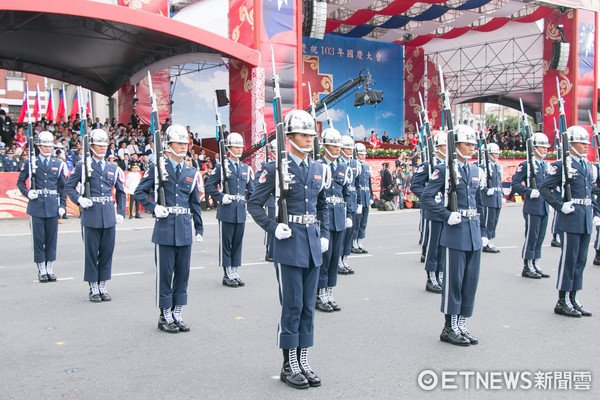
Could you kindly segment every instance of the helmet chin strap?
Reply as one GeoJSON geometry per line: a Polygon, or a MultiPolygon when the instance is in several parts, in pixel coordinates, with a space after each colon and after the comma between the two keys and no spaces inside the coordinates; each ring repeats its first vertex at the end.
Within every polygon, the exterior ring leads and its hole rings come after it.
{"type": "Polygon", "coordinates": [[[229,147],[228,146],[227,150],[230,155],[235,158],[238,158],[238,160],[241,155],[239,156],[233,153],[229,147]]]}
{"type": "Polygon", "coordinates": [[[436,148],[436,153],[437,153],[443,157],[441,158],[444,158],[445,160],[446,154],[446,153],[441,151],[439,148],[436,148]]]}
{"type": "Polygon", "coordinates": [[[324,145],[324,149],[327,154],[334,160],[336,160],[339,156],[340,155],[336,156],[332,155],[332,154],[324,145]]]}
{"type": "Polygon", "coordinates": [[[296,144],[293,140],[289,140],[290,144],[297,150],[305,154],[309,153],[312,149],[312,147],[302,148],[296,144]]]}
{"type": "Polygon", "coordinates": [[[184,158],[186,154],[186,152],[182,153],[177,153],[173,150],[169,144],[167,144],[165,150],[166,151],[170,152],[175,156],[179,158],[184,158]]]}
{"type": "Polygon", "coordinates": [[[104,158],[104,155],[102,155],[98,154],[90,145],[90,150],[97,158],[102,159],[104,158]]]}
{"type": "Polygon", "coordinates": [[[570,146],[570,148],[578,157],[583,158],[585,157],[585,154],[582,155],[582,154],[578,152],[574,146],[570,146]]]}
{"type": "Polygon", "coordinates": [[[349,161],[351,158],[351,156],[347,156],[344,152],[343,149],[340,153],[340,155],[345,161],[349,161]]]}
{"type": "Polygon", "coordinates": [[[51,152],[45,153],[41,150],[42,149],[38,147],[39,152],[42,156],[47,158],[51,156],[51,152]]]}
{"type": "Polygon", "coordinates": [[[458,155],[462,158],[466,160],[472,159],[471,158],[471,156],[467,156],[465,155],[457,148],[456,150],[458,155]]]}
{"type": "Polygon", "coordinates": [[[538,151],[537,147],[534,147],[534,150],[537,155],[543,159],[545,158],[545,155],[543,155],[538,151]]]}

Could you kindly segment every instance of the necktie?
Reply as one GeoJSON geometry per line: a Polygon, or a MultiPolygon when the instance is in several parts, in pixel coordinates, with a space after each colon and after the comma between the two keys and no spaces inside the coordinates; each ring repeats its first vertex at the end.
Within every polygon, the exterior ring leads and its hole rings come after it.
{"type": "Polygon", "coordinates": [[[469,165],[466,161],[464,165],[463,164],[463,169],[465,177],[465,179],[468,183],[469,175],[469,165]]]}
{"type": "Polygon", "coordinates": [[[104,170],[104,161],[100,161],[99,164],[99,166],[102,173],[104,170]]]}
{"type": "Polygon", "coordinates": [[[300,165],[304,180],[306,180],[308,169],[308,165],[307,167],[306,161],[302,161],[300,165]]]}
{"type": "Polygon", "coordinates": [[[48,160],[47,158],[43,160],[43,164],[45,168],[46,167],[48,166],[48,160]]]}
{"type": "Polygon", "coordinates": [[[179,179],[181,171],[181,166],[179,163],[176,167],[176,178],[179,179]]]}
{"type": "Polygon", "coordinates": [[[240,176],[239,175],[239,166],[237,162],[233,164],[235,165],[234,166],[236,175],[240,176]]]}

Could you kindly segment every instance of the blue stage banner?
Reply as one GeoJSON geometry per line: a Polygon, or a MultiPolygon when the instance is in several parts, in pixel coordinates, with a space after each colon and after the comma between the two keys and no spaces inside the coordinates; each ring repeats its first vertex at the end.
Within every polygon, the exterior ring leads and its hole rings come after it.
{"type": "MultiPolygon", "coordinates": [[[[348,79],[357,77],[363,68],[368,68],[372,76],[371,89],[383,91],[383,102],[374,107],[367,105],[358,108],[353,106],[354,94],[346,98],[329,110],[335,128],[343,134],[347,132],[346,114],[350,117],[356,139],[368,138],[372,130],[381,138],[386,130],[390,138],[402,137],[404,133],[404,91],[403,72],[404,66],[403,47],[397,44],[373,42],[361,39],[344,38],[336,35],[325,35],[323,40],[303,38],[303,77],[304,83],[310,82],[314,97],[317,91],[320,99],[348,79]]],[[[303,99],[308,99],[308,91],[306,85],[303,89],[303,99]]],[[[325,120],[324,113],[318,117],[319,122],[325,120]]],[[[308,108],[308,100],[303,105],[308,108]]]]}

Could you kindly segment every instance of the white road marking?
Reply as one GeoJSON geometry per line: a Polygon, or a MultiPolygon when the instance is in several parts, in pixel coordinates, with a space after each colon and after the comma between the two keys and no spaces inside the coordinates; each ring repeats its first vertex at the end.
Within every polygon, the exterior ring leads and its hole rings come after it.
{"type": "Polygon", "coordinates": [[[128,272],[124,273],[113,273],[112,276],[121,276],[136,275],[140,275],[144,273],[142,272],[128,272]]]}

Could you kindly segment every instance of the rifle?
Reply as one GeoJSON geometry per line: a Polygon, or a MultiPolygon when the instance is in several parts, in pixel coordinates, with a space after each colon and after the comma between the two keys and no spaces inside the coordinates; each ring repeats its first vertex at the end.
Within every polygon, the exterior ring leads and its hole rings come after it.
{"type": "Polygon", "coordinates": [[[230,190],[228,180],[230,176],[231,172],[227,160],[227,153],[225,143],[224,133],[222,127],[221,117],[218,110],[218,106],[216,96],[213,96],[213,101],[215,110],[216,126],[216,139],[218,143],[219,156],[220,160],[221,178],[221,187],[224,194],[229,194],[230,190]]]}
{"type": "Polygon", "coordinates": [[[536,179],[536,175],[537,169],[535,164],[535,160],[533,152],[533,144],[532,131],[526,113],[525,115],[522,99],[520,99],[521,114],[523,121],[523,137],[526,142],[527,166],[527,176],[528,184],[531,189],[537,189],[536,179]]]}
{"type": "MultiPolygon", "coordinates": [[[[29,161],[28,172],[29,176],[30,190],[36,190],[36,176],[37,166],[35,152],[33,133],[33,129],[31,121],[31,116],[27,101],[27,113],[28,117],[27,132],[28,157],[29,161]]],[[[27,86],[26,89],[27,92],[27,86]]]]}
{"type": "Polygon", "coordinates": [[[328,109],[326,104],[324,102],[324,110],[326,117],[328,125],[328,128],[334,128],[332,119],[331,118],[328,112],[328,109]]]}
{"type": "MultiPolygon", "coordinates": [[[[92,159],[90,151],[89,132],[88,134],[83,118],[80,121],[80,137],[82,141],[82,166],[81,179],[80,192],[81,196],[86,198],[90,198],[90,181],[92,173],[92,159]]],[[[78,98],[81,99],[81,87],[78,87],[78,98]]],[[[81,116],[81,100],[79,101],[80,111],[81,116]]]]}
{"type": "Polygon", "coordinates": [[[456,144],[450,105],[449,96],[445,89],[442,70],[440,66],[439,71],[440,93],[443,103],[443,107],[442,114],[447,124],[448,130],[446,165],[446,189],[447,195],[445,199],[448,211],[454,212],[458,211],[457,190],[459,182],[457,153],[456,148],[456,144]]]}
{"type": "Polygon", "coordinates": [[[485,166],[486,181],[487,189],[492,187],[491,173],[490,162],[490,158],[487,140],[482,130],[480,133],[480,143],[482,148],[483,156],[483,162],[485,166]]]}
{"type": "Polygon", "coordinates": [[[426,148],[426,155],[425,159],[428,161],[429,177],[430,179],[434,171],[435,163],[432,134],[428,116],[428,112],[424,104],[424,102],[420,92],[419,93],[419,97],[421,105],[421,112],[419,116],[424,132],[426,148]]]}
{"type": "MultiPolygon", "coordinates": [[[[314,122],[315,129],[315,131],[317,126],[315,106],[312,99],[312,93],[311,89],[310,82],[308,82],[308,86],[310,105],[310,112],[314,122]]],[[[317,161],[320,157],[320,147],[319,138],[316,134],[313,140],[313,159],[317,161]]]]}
{"type": "Polygon", "coordinates": [[[554,118],[554,129],[555,137],[554,146],[557,153],[557,159],[561,159],[562,157],[562,146],[560,132],[558,129],[557,124],[556,118],[554,118]]]}
{"type": "Polygon", "coordinates": [[[562,159],[563,163],[562,174],[562,185],[563,201],[568,202],[572,200],[570,183],[573,176],[572,161],[570,153],[570,147],[566,124],[566,118],[564,106],[564,100],[561,95],[559,81],[557,76],[556,80],[557,86],[557,93],[559,109],[559,131],[562,141],[562,159]]]}
{"type": "Polygon", "coordinates": [[[150,131],[153,135],[155,158],[155,197],[157,204],[166,207],[166,200],[164,190],[168,175],[166,168],[166,163],[162,141],[161,130],[159,124],[159,118],[155,95],[154,94],[150,72],[148,70],[148,78],[149,96],[152,110],[151,115],[150,131]]]}
{"type": "Polygon", "coordinates": [[[263,131],[264,129],[263,136],[263,141],[265,141],[265,161],[267,164],[270,160],[270,145],[268,142],[268,136],[267,127],[263,117],[262,125],[263,123],[263,131]]]}
{"type": "MultiPolygon", "coordinates": [[[[348,133],[352,139],[354,143],[354,138],[353,129],[350,123],[349,117],[347,114],[348,133]]],[[[357,153],[356,146],[353,146],[353,159],[356,160],[358,159],[357,153]]]]}
{"type": "Polygon", "coordinates": [[[425,128],[423,122],[421,118],[421,114],[418,114],[419,117],[420,129],[418,125],[416,125],[417,132],[419,132],[419,140],[418,144],[419,148],[419,154],[421,161],[421,162],[425,162],[429,161],[427,158],[428,154],[425,147],[426,143],[424,139],[424,130],[425,128]]]}
{"type": "Polygon", "coordinates": [[[277,145],[276,164],[276,168],[277,172],[276,177],[275,198],[277,206],[276,210],[278,223],[288,224],[287,200],[286,199],[291,177],[288,171],[289,167],[289,162],[286,149],[284,133],[284,123],[282,113],[282,109],[281,96],[279,84],[280,79],[276,72],[275,65],[275,59],[273,49],[271,46],[271,53],[273,77],[272,79],[274,94],[273,103],[274,115],[276,126],[276,141],[277,145]]]}
{"type": "Polygon", "coordinates": [[[596,125],[593,122],[592,116],[590,111],[588,109],[588,115],[592,129],[593,133],[593,141],[592,146],[595,142],[597,153],[597,163],[600,163],[600,134],[597,129],[596,125]]]}

